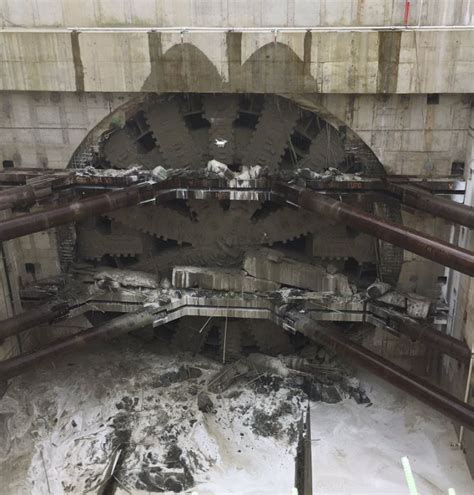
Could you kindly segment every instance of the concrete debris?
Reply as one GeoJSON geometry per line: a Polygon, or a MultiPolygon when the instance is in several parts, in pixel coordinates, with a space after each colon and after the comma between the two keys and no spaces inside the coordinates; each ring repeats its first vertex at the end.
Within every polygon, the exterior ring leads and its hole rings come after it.
{"type": "Polygon", "coordinates": [[[431,306],[431,302],[429,299],[417,294],[411,293],[407,295],[407,304],[406,309],[408,316],[417,319],[427,319],[431,306]]]}
{"type": "Polygon", "coordinates": [[[117,493],[183,492],[224,493],[225,482],[213,490],[206,490],[206,485],[217,481],[223,473],[233,473],[236,465],[253,466],[239,473],[239,486],[251,487],[253,493],[263,493],[270,489],[271,493],[290,492],[294,482],[294,461],[301,418],[307,409],[307,397],[299,387],[278,377],[263,376],[254,388],[246,375],[232,385],[225,397],[203,390],[204,383],[223,367],[202,357],[194,358],[181,354],[174,354],[161,343],[155,348],[125,336],[123,341],[101,345],[86,353],[80,353],[56,360],[54,369],[49,364],[13,381],[0,405],[0,420],[2,439],[0,443],[2,489],[6,493],[56,494],[98,492],[111,472],[118,481],[117,493]],[[188,369],[202,369],[202,376],[189,375],[175,366],[178,362],[188,369]],[[169,372],[175,372],[179,379],[164,387],[169,372]],[[274,468],[278,465],[277,473],[270,473],[268,462],[274,468]]]}
{"type": "Polygon", "coordinates": [[[231,180],[235,179],[240,180],[254,180],[259,178],[265,175],[267,171],[266,168],[259,165],[252,166],[242,165],[240,172],[235,172],[231,171],[227,165],[223,163],[213,159],[208,162],[207,167],[207,172],[213,175],[224,179],[231,180]]]}
{"type": "Polygon", "coordinates": [[[210,160],[207,165],[207,171],[221,178],[229,179],[234,179],[235,175],[228,167],[227,165],[216,160],[210,160]]]}
{"type": "Polygon", "coordinates": [[[334,274],[338,273],[339,269],[338,268],[335,264],[331,263],[330,262],[327,266],[326,264],[326,269],[327,273],[334,275],[334,274]]]}
{"type": "Polygon", "coordinates": [[[159,182],[166,180],[169,176],[168,171],[162,166],[156,166],[151,172],[151,176],[154,181],[159,182]]]}
{"type": "Polygon", "coordinates": [[[389,305],[403,309],[406,309],[406,295],[395,291],[391,291],[377,298],[377,301],[382,302],[389,305]]]}
{"type": "Polygon", "coordinates": [[[367,288],[367,293],[370,298],[379,298],[385,294],[392,290],[392,286],[390,284],[379,281],[376,281],[367,288]]]}
{"type": "Polygon", "coordinates": [[[175,288],[197,288],[224,291],[248,292],[250,293],[272,291],[279,289],[281,285],[276,282],[252,277],[237,269],[206,268],[185,266],[187,267],[174,267],[172,274],[172,283],[175,288]]]}
{"type": "Polygon", "coordinates": [[[396,291],[390,291],[377,298],[377,301],[405,310],[408,316],[417,319],[426,319],[428,316],[431,308],[432,300],[418,294],[411,293],[407,294],[400,293],[396,291]]]}
{"type": "MultiPolygon", "coordinates": [[[[269,172],[267,167],[260,165],[242,165],[240,171],[234,172],[223,162],[214,159],[209,161],[206,167],[197,169],[179,168],[166,168],[160,165],[151,170],[137,163],[126,168],[114,169],[105,169],[88,166],[74,171],[76,175],[82,177],[115,177],[119,178],[126,177],[135,181],[151,181],[160,182],[174,176],[183,176],[195,178],[222,178],[228,180],[255,180],[267,176],[269,172]]],[[[317,172],[309,168],[301,168],[289,171],[287,169],[276,174],[283,180],[291,181],[295,179],[307,180],[330,181],[347,181],[351,182],[363,180],[362,176],[355,174],[344,174],[335,168],[331,167],[322,172],[317,172]]]]}
{"type": "Polygon", "coordinates": [[[321,180],[352,181],[361,181],[362,177],[357,174],[347,174],[342,172],[334,167],[329,167],[322,172],[317,172],[310,168],[300,168],[296,169],[295,176],[303,179],[314,180],[321,180]]]}
{"type": "Polygon", "coordinates": [[[278,375],[285,378],[290,375],[290,371],[281,359],[279,358],[257,353],[252,353],[247,357],[247,361],[251,367],[255,369],[260,372],[266,372],[278,375]]]}
{"type": "Polygon", "coordinates": [[[98,285],[115,287],[129,287],[149,289],[158,289],[159,284],[156,278],[148,273],[131,270],[110,268],[104,268],[94,275],[94,280],[97,280],[98,285]]]}
{"type": "Polygon", "coordinates": [[[266,174],[266,169],[259,165],[254,166],[250,167],[243,165],[239,174],[237,174],[235,178],[239,180],[255,180],[266,174]]]}
{"type": "Polygon", "coordinates": [[[211,376],[207,384],[208,391],[214,393],[221,393],[229,388],[241,377],[245,375],[249,372],[249,368],[245,361],[241,360],[223,367],[217,372],[211,376]]]}
{"type": "Polygon", "coordinates": [[[315,180],[319,180],[323,178],[323,175],[309,168],[300,168],[296,170],[296,172],[297,176],[306,179],[315,180]]]}
{"type": "Polygon", "coordinates": [[[352,290],[349,284],[347,277],[341,274],[329,274],[323,266],[315,265],[301,262],[287,257],[282,253],[278,251],[270,249],[261,249],[257,251],[250,251],[245,255],[243,267],[246,272],[254,277],[272,281],[284,285],[321,292],[328,292],[343,295],[352,295],[352,290]]]}
{"type": "Polygon", "coordinates": [[[169,279],[165,277],[160,282],[160,288],[164,290],[167,290],[171,288],[172,286],[172,285],[169,279]]]}
{"type": "Polygon", "coordinates": [[[113,177],[134,177],[138,179],[144,178],[148,177],[149,173],[147,170],[143,169],[143,167],[138,165],[132,165],[125,169],[98,169],[92,166],[87,166],[82,169],[76,169],[76,175],[81,176],[113,177]]]}
{"type": "Polygon", "coordinates": [[[214,408],[214,404],[208,394],[204,392],[200,392],[198,396],[197,401],[198,408],[201,412],[205,413],[209,413],[213,412],[214,408]]]}

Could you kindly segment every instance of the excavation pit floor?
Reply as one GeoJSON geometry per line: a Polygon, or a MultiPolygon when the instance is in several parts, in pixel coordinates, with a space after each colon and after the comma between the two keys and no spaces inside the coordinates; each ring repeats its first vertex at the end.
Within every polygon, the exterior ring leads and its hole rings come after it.
{"type": "Polygon", "coordinates": [[[448,494],[448,488],[454,488],[457,495],[470,495],[474,493],[474,482],[470,475],[463,453],[455,446],[457,439],[453,425],[444,416],[389,384],[362,371],[359,375],[362,387],[370,398],[372,403],[362,408],[352,400],[345,400],[337,404],[311,403],[311,435],[313,475],[313,493],[328,495],[352,494],[357,495],[396,495],[409,493],[400,458],[407,456],[420,494],[427,495],[448,494]]]}
{"type": "Polygon", "coordinates": [[[295,458],[299,427],[308,403],[305,392],[288,388],[280,378],[266,380],[245,378],[221,393],[203,394],[207,379],[222,368],[221,364],[205,357],[170,351],[160,343],[144,342],[131,336],[64,356],[12,380],[0,404],[1,494],[66,494],[101,493],[115,463],[113,493],[191,492],[193,486],[200,494],[245,493],[291,493],[295,474],[295,458]]]}
{"type": "Polygon", "coordinates": [[[9,494],[158,493],[191,493],[194,489],[201,495],[246,494],[290,494],[295,481],[295,458],[299,432],[309,403],[312,422],[313,487],[316,494],[408,493],[399,458],[406,455],[410,458],[421,494],[447,493],[447,487],[454,487],[458,495],[474,493],[474,487],[461,452],[449,447],[456,439],[450,422],[415,400],[368,376],[362,376],[370,403],[358,403],[348,396],[336,404],[309,402],[305,391],[280,376],[259,373],[256,378],[246,374],[220,392],[209,393],[208,380],[223,368],[220,363],[206,357],[177,352],[156,341],[145,341],[133,335],[63,356],[12,380],[0,404],[0,492],[9,494]]]}

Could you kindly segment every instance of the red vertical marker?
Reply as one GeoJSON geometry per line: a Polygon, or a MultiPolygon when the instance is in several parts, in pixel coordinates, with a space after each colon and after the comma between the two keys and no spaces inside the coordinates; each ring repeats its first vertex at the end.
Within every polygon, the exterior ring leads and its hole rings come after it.
{"type": "Polygon", "coordinates": [[[405,4],[404,15],[404,19],[403,23],[406,27],[408,24],[409,17],[410,11],[410,1],[408,0],[406,0],[405,4]]]}

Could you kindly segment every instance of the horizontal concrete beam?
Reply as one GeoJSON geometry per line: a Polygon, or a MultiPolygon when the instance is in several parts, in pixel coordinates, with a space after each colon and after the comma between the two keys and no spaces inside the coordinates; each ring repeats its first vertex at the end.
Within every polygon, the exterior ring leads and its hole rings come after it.
{"type": "Polygon", "coordinates": [[[368,1],[352,0],[287,0],[283,1],[265,0],[212,0],[212,2],[200,0],[89,0],[80,2],[68,0],[1,0],[3,23],[7,26],[14,25],[36,27],[79,26],[102,27],[113,26],[148,27],[163,26],[209,26],[234,28],[238,26],[260,27],[267,26],[355,26],[379,25],[386,26],[407,24],[416,26],[470,24],[472,16],[471,2],[460,0],[411,1],[408,11],[404,0],[372,0],[368,1]]]}
{"type": "Polygon", "coordinates": [[[215,92],[331,93],[367,94],[380,93],[471,93],[474,74],[474,28],[400,29],[369,29],[337,30],[306,29],[200,30],[158,29],[103,29],[77,31],[65,29],[7,29],[0,32],[0,90],[31,91],[148,92],[200,91],[215,92]]]}

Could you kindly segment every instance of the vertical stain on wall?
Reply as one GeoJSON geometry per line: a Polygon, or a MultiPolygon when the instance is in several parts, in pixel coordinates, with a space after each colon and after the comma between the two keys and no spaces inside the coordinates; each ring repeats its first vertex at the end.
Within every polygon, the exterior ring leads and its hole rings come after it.
{"type": "Polygon", "coordinates": [[[151,66],[150,75],[144,85],[143,90],[150,90],[152,91],[157,89],[159,80],[160,65],[162,56],[162,37],[161,32],[148,32],[148,41],[150,64],[151,66]]]}
{"type": "Polygon", "coordinates": [[[378,61],[377,92],[386,93],[395,93],[397,89],[398,72],[399,64],[401,40],[401,31],[381,31],[378,33],[379,39],[378,61]]]}
{"type": "Polygon", "coordinates": [[[80,32],[74,31],[71,34],[71,41],[73,60],[74,67],[75,73],[75,79],[76,91],[80,92],[84,92],[84,69],[81,57],[79,39],[80,32]]]}
{"type": "Polygon", "coordinates": [[[240,91],[242,82],[241,79],[242,51],[242,33],[236,32],[229,32],[226,34],[227,56],[229,67],[229,83],[236,87],[236,91],[240,91]]]}
{"type": "Polygon", "coordinates": [[[305,34],[304,39],[304,76],[311,76],[311,59],[312,37],[312,32],[308,30],[305,34]]]}

